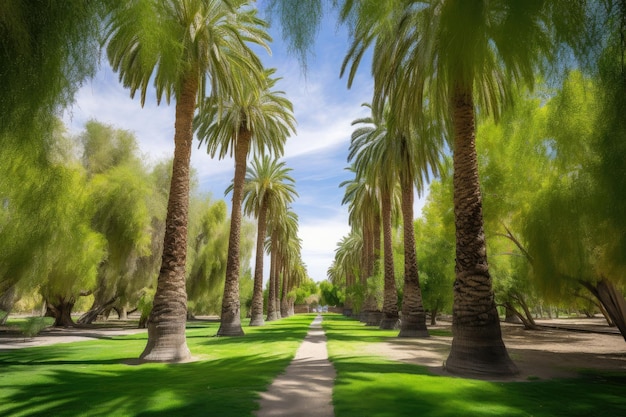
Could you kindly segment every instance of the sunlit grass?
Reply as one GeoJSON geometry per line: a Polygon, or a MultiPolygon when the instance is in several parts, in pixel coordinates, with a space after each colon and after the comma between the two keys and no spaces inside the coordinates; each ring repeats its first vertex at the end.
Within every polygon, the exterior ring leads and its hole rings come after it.
{"type": "Polygon", "coordinates": [[[337,372],[333,399],[336,417],[439,416],[607,416],[626,415],[626,372],[586,372],[582,378],[524,382],[492,382],[432,375],[425,367],[387,360],[381,356],[374,356],[376,343],[387,341],[397,336],[397,331],[383,331],[337,315],[327,315],[323,323],[328,339],[328,352],[337,372]]]}
{"type": "Polygon", "coordinates": [[[39,415],[62,416],[187,416],[204,415],[227,416],[250,416],[257,407],[258,393],[265,390],[271,382],[289,364],[315,315],[299,315],[257,327],[245,327],[246,337],[215,337],[218,327],[218,323],[192,322],[187,332],[188,346],[198,361],[181,364],[155,364],[129,365],[139,356],[146,344],[146,333],[93,341],[61,344],[0,352],[0,416],[32,416],[39,415]]]}
{"type": "MultiPolygon", "coordinates": [[[[215,337],[219,324],[212,322],[190,322],[187,331],[187,342],[197,361],[183,364],[151,364],[131,365],[146,345],[146,335],[142,334],[0,352],[0,416],[207,416],[251,416],[256,408],[260,392],[266,390],[272,380],[286,368],[305,335],[315,315],[299,315],[258,327],[245,327],[246,337],[215,337]]],[[[328,350],[337,372],[333,396],[336,417],[357,416],[600,416],[626,415],[626,372],[585,372],[581,378],[499,383],[431,375],[428,368],[389,360],[375,354],[375,344],[396,339],[397,331],[383,331],[337,315],[327,314],[322,321],[328,338],[328,350]]]]}

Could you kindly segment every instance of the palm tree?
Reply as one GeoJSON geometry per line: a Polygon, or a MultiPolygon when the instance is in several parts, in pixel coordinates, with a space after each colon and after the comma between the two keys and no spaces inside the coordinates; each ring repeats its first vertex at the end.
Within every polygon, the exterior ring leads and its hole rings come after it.
{"type": "Polygon", "coordinates": [[[297,193],[294,186],[294,180],[289,174],[291,169],[285,167],[285,163],[274,160],[266,155],[259,159],[255,157],[248,169],[244,190],[244,214],[249,215],[255,215],[258,221],[258,225],[253,294],[250,326],[259,326],[264,324],[263,315],[263,268],[264,248],[267,226],[267,216],[276,211],[278,212],[292,202],[297,193]]]}
{"type": "Polygon", "coordinates": [[[399,319],[393,255],[392,232],[392,202],[397,184],[393,146],[395,139],[388,130],[384,120],[374,115],[355,120],[352,125],[362,124],[366,125],[353,131],[348,160],[355,159],[355,167],[357,175],[365,177],[367,181],[374,185],[380,198],[380,211],[382,220],[383,240],[384,284],[383,317],[380,325],[380,329],[392,329],[397,327],[399,319]]]}
{"type": "MultiPolygon", "coordinates": [[[[349,204],[349,223],[353,230],[357,228],[361,230],[362,243],[360,267],[350,274],[358,273],[360,287],[367,293],[367,280],[374,275],[375,264],[380,259],[380,239],[381,217],[379,196],[375,186],[367,179],[356,174],[356,169],[353,165],[347,169],[355,173],[355,178],[342,182],[339,187],[345,187],[345,194],[341,204],[349,204]]],[[[367,322],[369,315],[377,310],[376,302],[373,294],[367,294],[366,297],[359,306],[360,316],[360,321],[367,322]]]]}
{"type": "Polygon", "coordinates": [[[327,275],[330,281],[336,286],[345,285],[346,299],[344,305],[344,314],[350,316],[355,312],[360,312],[363,306],[364,298],[363,290],[365,287],[365,282],[357,282],[357,277],[362,273],[364,253],[367,251],[364,247],[365,243],[361,231],[353,226],[349,234],[341,239],[337,244],[335,251],[335,256],[332,264],[327,271],[327,275]]]}
{"type": "Polygon", "coordinates": [[[301,258],[302,241],[297,236],[297,232],[293,236],[289,236],[283,247],[282,255],[283,259],[282,263],[283,267],[283,277],[281,289],[280,304],[280,311],[281,317],[288,317],[293,315],[293,305],[294,298],[290,297],[290,292],[302,282],[306,276],[306,271],[301,258]]]}
{"type": "Polygon", "coordinates": [[[280,278],[284,272],[288,242],[297,235],[298,225],[298,216],[294,211],[287,207],[282,207],[281,209],[274,212],[268,222],[268,227],[270,238],[267,245],[270,253],[270,263],[271,261],[268,301],[268,308],[267,321],[272,321],[281,317],[280,304],[280,292],[281,282],[280,278]]]}
{"type": "Polygon", "coordinates": [[[295,122],[291,102],[285,97],[283,92],[271,90],[279,79],[272,78],[273,70],[265,70],[262,83],[256,83],[253,78],[243,79],[231,95],[224,97],[210,97],[205,100],[204,111],[199,113],[195,121],[198,138],[207,145],[207,151],[212,158],[217,154],[221,160],[228,154],[235,157],[235,170],[232,188],[233,192],[228,256],[220,327],[217,336],[240,336],[244,334],[241,326],[239,294],[239,278],[240,256],[239,245],[246,166],[246,160],[251,149],[258,156],[266,152],[278,156],[282,155],[285,142],[288,136],[295,131],[295,122]]]}
{"type": "Polygon", "coordinates": [[[379,108],[392,91],[400,94],[400,101],[414,112],[407,117],[421,118],[425,93],[428,92],[428,104],[437,118],[448,122],[454,166],[454,206],[456,230],[456,276],[454,288],[453,343],[446,365],[450,372],[472,374],[510,375],[518,371],[510,359],[503,343],[487,260],[475,145],[475,111],[478,106],[482,113],[498,117],[502,108],[510,102],[512,88],[523,84],[532,87],[542,64],[555,57],[556,39],[572,39],[571,35],[584,19],[584,11],[580,4],[545,1],[532,2],[425,0],[416,8],[413,2],[400,0],[393,4],[377,5],[376,1],[346,2],[343,16],[357,16],[353,44],[344,63],[344,70],[351,60],[350,84],[364,51],[376,40],[378,52],[373,63],[375,82],[375,107],[379,108]],[[400,70],[404,70],[401,83],[397,83],[400,70]]]}
{"type": "Polygon", "coordinates": [[[185,287],[185,273],[189,195],[189,173],[191,149],[193,137],[192,124],[197,102],[202,103],[208,82],[213,98],[234,92],[238,74],[260,74],[262,68],[258,58],[249,48],[248,43],[255,43],[266,48],[269,37],[265,30],[265,23],[257,17],[254,9],[247,7],[248,1],[239,0],[227,3],[220,0],[165,0],[156,2],[142,2],[120,3],[109,16],[106,34],[108,58],[114,70],[120,74],[120,81],[129,89],[132,98],[138,90],[144,105],[149,83],[153,80],[158,103],[164,96],[168,103],[173,96],[176,102],[176,115],[174,140],[175,146],[167,213],[162,262],[152,309],[148,323],[148,343],[140,357],[146,360],[167,361],[181,361],[191,357],[185,338],[187,298],[185,287]]]}

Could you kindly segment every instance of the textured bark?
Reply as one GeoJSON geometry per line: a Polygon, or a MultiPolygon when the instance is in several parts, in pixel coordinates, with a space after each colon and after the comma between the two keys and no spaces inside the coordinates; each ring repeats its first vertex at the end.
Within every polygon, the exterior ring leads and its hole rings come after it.
{"type": "Polygon", "coordinates": [[[7,321],[9,315],[17,299],[16,294],[16,290],[15,285],[12,285],[7,288],[6,292],[0,293],[0,325],[5,325],[7,321]]]}
{"type": "Polygon", "coordinates": [[[250,326],[260,326],[264,325],[263,312],[263,289],[264,247],[267,225],[267,220],[266,222],[268,205],[266,200],[264,199],[259,210],[256,252],[254,279],[254,284],[251,309],[251,315],[250,326]]]}
{"type": "Polygon", "coordinates": [[[280,309],[280,305],[281,283],[283,272],[283,256],[278,251],[276,260],[277,264],[276,269],[276,278],[274,282],[274,297],[276,319],[281,319],[282,317],[280,309]]]}
{"type": "Polygon", "coordinates": [[[390,192],[381,192],[382,196],[381,200],[382,204],[383,239],[384,245],[384,296],[382,313],[383,317],[380,323],[380,329],[396,329],[399,321],[397,291],[395,281],[395,277],[392,242],[391,199],[390,192]]]}
{"type": "Polygon", "coordinates": [[[276,298],[275,291],[276,287],[275,282],[277,279],[277,271],[276,273],[277,264],[276,260],[277,254],[277,249],[273,247],[270,254],[270,272],[268,294],[268,303],[267,316],[266,321],[272,321],[277,320],[276,308],[276,304],[275,300],[276,298]]]}
{"type": "Polygon", "coordinates": [[[457,85],[454,90],[452,106],[453,112],[454,136],[453,162],[454,206],[456,233],[456,255],[452,333],[453,339],[450,353],[445,365],[447,370],[453,373],[468,375],[512,375],[519,372],[509,356],[502,340],[500,324],[493,293],[491,279],[488,269],[485,238],[483,227],[482,202],[479,184],[477,159],[475,145],[475,119],[471,88],[464,89],[457,85]]]}
{"type": "Polygon", "coordinates": [[[626,300],[621,292],[609,281],[604,278],[596,284],[596,286],[583,282],[582,284],[596,296],[605,309],[609,316],[620,331],[622,337],[626,340],[626,300]]]}
{"type": "Polygon", "coordinates": [[[245,181],[246,161],[251,140],[251,133],[242,122],[235,147],[235,171],[233,183],[233,191],[231,215],[231,222],[224,291],[222,304],[221,321],[217,336],[243,336],[244,334],[241,324],[240,311],[239,288],[240,254],[240,238],[242,214],[241,209],[245,181]]]}
{"type": "Polygon", "coordinates": [[[76,321],[80,324],[90,324],[97,319],[99,315],[104,313],[106,310],[111,308],[114,303],[118,301],[118,296],[114,296],[114,297],[106,301],[102,302],[96,302],[94,299],[94,303],[88,312],[86,312],[76,321]]]}
{"type": "Polygon", "coordinates": [[[198,79],[193,75],[183,80],[181,92],[176,104],[175,134],[174,138],[175,146],[167,213],[161,266],[152,310],[147,321],[148,335],[148,343],[139,358],[150,361],[177,362],[190,359],[191,354],[187,346],[185,334],[187,310],[187,298],[185,277],[188,225],[190,157],[193,138],[192,125],[195,110],[198,79]]]}
{"type": "Polygon", "coordinates": [[[290,316],[289,315],[288,293],[289,289],[289,273],[287,270],[288,266],[287,268],[286,264],[283,270],[282,288],[280,300],[280,314],[281,318],[290,316]]]}
{"type": "Polygon", "coordinates": [[[59,297],[55,301],[46,300],[46,316],[52,317],[56,320],[53,325],[55,327],[74,327],[75,325],[71,316],[71,313],[76,300],[73,299],[67,299],[59,297]]]}
{"type": "Polygon", "coordinates": [[[400,328],[399,337],[429,337],[426,325],[426,316],[423,305],[419,280],[415,241],[413,225],[413,204],[414,200],[413,187],[413,181],[406,175],[402,175],[402,206],[404,245],[404,281],[402,311],[402,318],[400,324],[400,328]]]}

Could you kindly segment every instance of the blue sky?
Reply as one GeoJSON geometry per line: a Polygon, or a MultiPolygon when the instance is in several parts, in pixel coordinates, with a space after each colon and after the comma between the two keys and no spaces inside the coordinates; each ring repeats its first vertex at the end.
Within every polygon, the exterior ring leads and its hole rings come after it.
{"type": "MultiPolygon", "coordinates": [[[[352,121],[367,114],[360,104],[370,101],[373,83],[369,75],[370,62],[364,59],[351,89],[347,89],[346,78],[339,79],[340,66],[349,45],[346,28],[337,28],[335,15],[329,15],[324,19],[305,75],[295,56],[287,55],[287,47],[282,41],[277,21],[270,29],[272,55],[259,54],[266,67],[277,68],[277,76],[282,77],[276,88],[284,91],[293,104],[297,123],[297,133],[287,141],[283,159],[292,170],[299,196],[292,206],[299,217],[300,237],[303,243],[302,256],[310,277],[317,281],[326,280],[326,271],[332,262],[337,242],[349,232],[347,207],[341,205],[343,191],[338,185],[351,176],[345,170],[350,137],[353,130],[352,121]]],[[[64,118],[74,133],[82,130],[86,121],[93,119],[135,132],[141,151],[150,160],[154,161],[173,156],[174,104],[157,106],[153,94],[149,94],[145,105],[142,109],[138,99],[131,100],[128,90],[123,89],[103,56],[101,69],[94,79],[84,85],[78,93],[76,103],[64,118]]],[[[196,145],[192,152],[192,165],[198,173],[201,191],[211,192],[214,198],[224,198],[224,190],[232,181],[234,163],[232,159],[219,160],[210,158],[204,149],[198,149],[196,145]]],[[[225,198],[230,203],[230,195],[225,198]]]]}

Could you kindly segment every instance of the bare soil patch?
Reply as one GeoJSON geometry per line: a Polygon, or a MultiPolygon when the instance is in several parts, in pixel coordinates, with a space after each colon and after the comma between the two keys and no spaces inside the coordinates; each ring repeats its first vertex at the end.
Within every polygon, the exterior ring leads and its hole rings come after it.
{"type": "MultiPolygon", "coordinates": [[[[524,330],[523,326],[502,323],[503,340],[512,359],[519,368],[520,374],[504,380],[511,381],[525,381],[543,379],[577,377],[586,369],[618,371],[626,372],[626,343],[623,337],[607,326],[603,320],[594,318],[577,320],[553,320],[537,322],[541,324],[570,329],[562,330],[547,328],[538,331],[524,330]]],[[[368,347],[368,354],[374,354],[394,360],[426,366],[434,373],[440,375],[451,375],[444,370],[443,364],[449,353],[452,338],[445,336],[433,336],[423,339],[407,339],[399,338],[388,342],[373,344],[368,347]]],[[[429,327],[433,329],[450,329],[450,323],[429,327]]]]}
{"type": "Polygon", "coordinates": [[[148,331],[145,329],[138,329],[135,322],[132,328],[132,324],[121,322],[108,325],[102,325],[82,327],[62,328],[47,328],[41,331],[37,336],[31,337],[26,337],[20,333],[17,329],[7,328],[0,329],[0,350],[24,348],[38,346],[45,346],[60,343],[67,343],[81,341],[100,339],[107,339],[115,336],[142,333],[148,331]]]}

